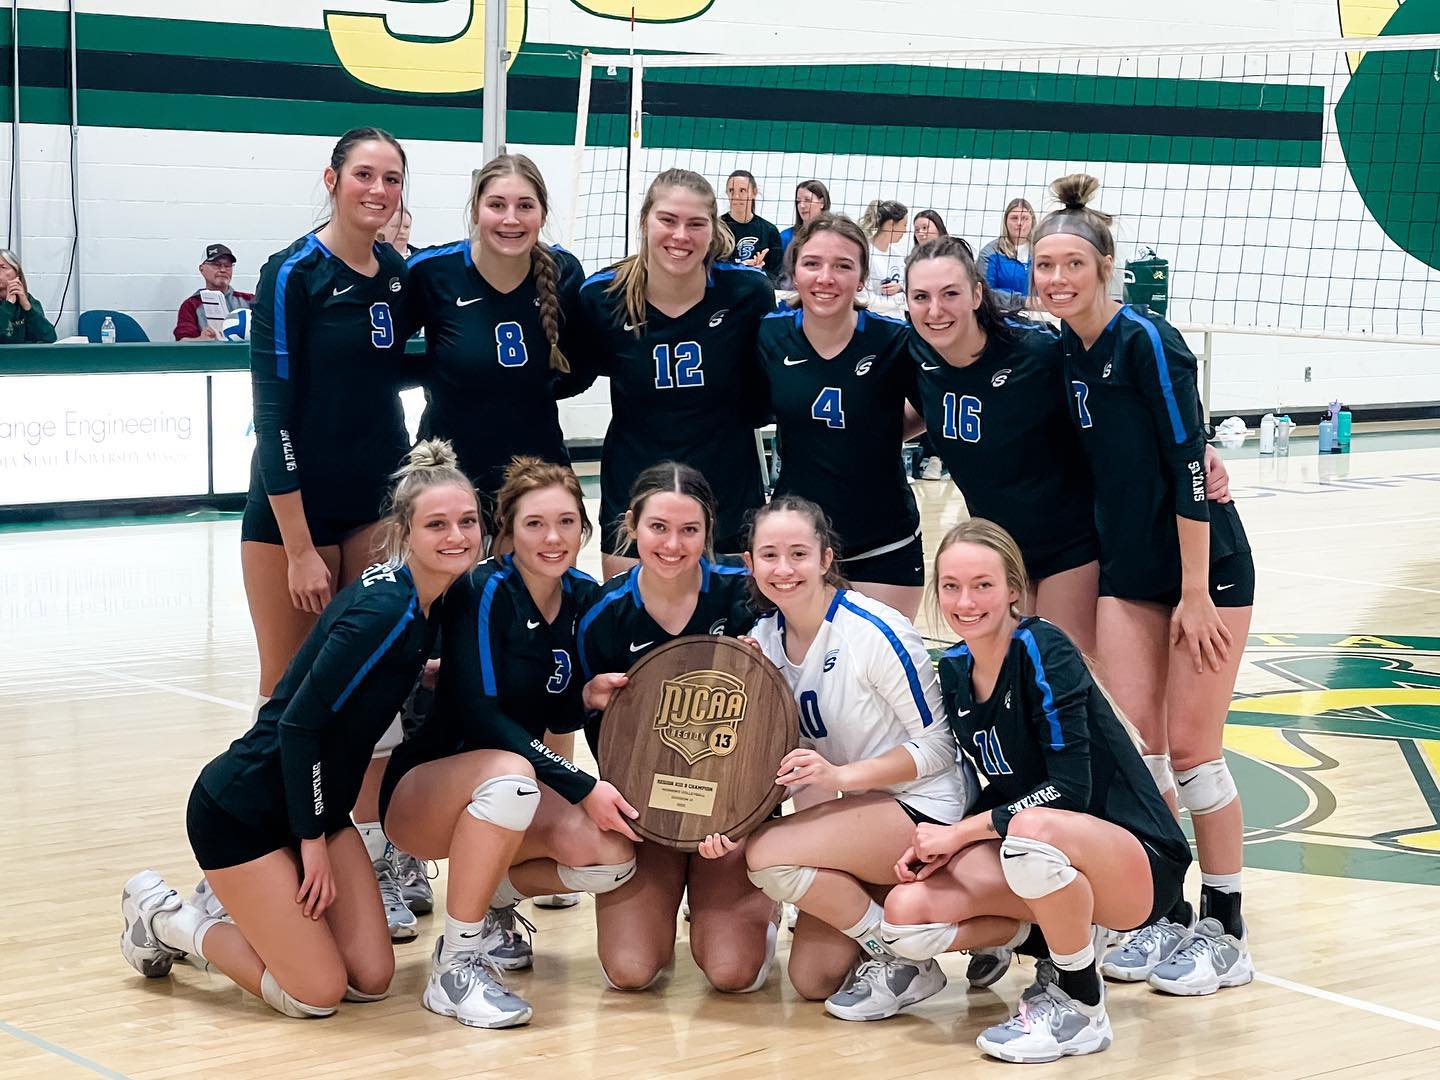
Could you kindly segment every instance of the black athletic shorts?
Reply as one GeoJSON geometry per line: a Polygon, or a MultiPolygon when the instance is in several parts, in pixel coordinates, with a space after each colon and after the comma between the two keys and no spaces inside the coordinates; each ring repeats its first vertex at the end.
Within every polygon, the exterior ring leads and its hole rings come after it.
{"type": "Polygon", "coordinates": [[[1165,855],[1149,841],[1141,839],[1140,843],[1149,863],[1152,879],[1153,902],[1151,912],[1145,920],[1136,927],[1112,929],[1127,931],[1150,925],[1169,912],[1182,896],[1184,883],[1190,860],[1179,861],[1174,855],[1165,855]]]}
{"type": "Polygon", "coordinates": [[[1025,558],[1026,569],[1031,581],[1037,583],[1051,576],[1097,561],[1099,557],[1098,542],[1092,534],[1081,538],[1058,550],[1041,556],[1033,556],[1022,551],[1025,558]]]}
{"type": "MultiPolygon", "coordinates": [[[[222,870],[258,859],[274,851],[285,849],[299,852],[300,842],[286,826],[258,826],[242,821],[219,805],[198,780],[192,789],[187,807],[186,822],[188,837],[198,864],[203,871],[222,870]]],[[[327,835],[329,839],[354,826],[348,825],[327,835]]]]}
{"type": "MultiPolygon", "coordinates": [[[[283,538],[268,499],[262,495],[258,499],[253,496],[247,499],[242,519],[241,540],[283,546],[283,538]]],[[[356,531],[374,523],[379,516],[358,520],[325,518],[307,513],[307,520],[312,542],[316,547],[339,545],[343,540],[356,531]]]]}
{"type": "Polygon", "coordinates": [[[923,586],[925,578],[925,568],[923,542],[921,536],[917,535],[904,545],[892,551],[866,557],[862,551],[860,557],[842,558],[838,560],[839,572],[852,582],[862,582],[898,586],[923,586]]]}
{"type": "MultiPolygon", "coordinates": [[[[1209,595],[1217,608],[1240,608],[1254,606],[1255,570],[1252,553],[1248,551],[1240,551],[1223,556],[1211,564],[1209,575],[1209,595]]],[[[1141,598],[1173,608],[1181,600],[1179,587],[1152,596],[1141,598]]],[[[1102,573],[1099,592],[1100,596],[1115,595],[1112,591],[1107,591],[1107,584],[1102,573]]]]}

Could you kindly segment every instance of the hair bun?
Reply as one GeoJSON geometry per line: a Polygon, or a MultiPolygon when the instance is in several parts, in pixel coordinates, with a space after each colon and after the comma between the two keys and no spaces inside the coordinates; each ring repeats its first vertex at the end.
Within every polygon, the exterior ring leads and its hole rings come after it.
{"type": "Polygon", "coordinates": [[[407,458],[405,471],[442,468],[457,468],[458,458],[450,441],[442,439],[428,439],[417,443],[410,451],[407,458]]]}
{"type": "Polygon", "coordinates": [[[1051,185],[1052,194],[1065,210],[1078,210],[1085,209],[1093,199],[1100,189],[1100,181],[1091,175],[1083,173],[1075,173],[1055,180],[1051,185]]]}

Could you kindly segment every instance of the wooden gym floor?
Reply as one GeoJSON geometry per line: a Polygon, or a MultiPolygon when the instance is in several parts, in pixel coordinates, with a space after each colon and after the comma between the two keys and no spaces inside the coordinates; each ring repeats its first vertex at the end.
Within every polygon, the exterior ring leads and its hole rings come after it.
{"type": "MultiPolygon", "coordinates": [[[[0,609],[5,627],[0,695],[0,806],[13,878],[0,925],[0,1077],[464,1077],[837,1076],[948,1076],[1015,1069],[980,1057],[972,1038],[986,1025],[1004,1020],[1031,974],[1019,965],[992,990],[966,992],[963,955],[944,960],[951,986],[906,1015],[880,1024],[846,1024],[795,998],[782,973],[787,942],[762,992],[736,997],[708,992],[682,941],[673,975],[652,993],[622,994],[604,990],[593,950],[593,906],[527,913],[538,926],[535,969],[512,980],[537,1010],[528,1028],[502,1032],[471,1030],[421,1010],[418,1001],[439,916],[422,917],[420,940],[397,947],[398,971],[391,998],[318,1024],[284,1020],[219,977],[178,964],[170,980],[145,981],[128,968],[117,951],[119,885],[147,865],[186,891],[198,877],[184,837],[183,806],[198,768],[246,726],[256,664],[238,571],[238,520],[214,516],[118,526],[9,529],[0,538],[0,609]]],[[[1226,739],[1247,810],[1247,904],[1258,982],[1202,1000],[1167,999],[1142,987],[1111,986],[1112,1050],[1050,1067],[1071,1077],[1431,1077],[1440,1061],[1440,985],[1423,975],[1440,940],[1434,919],[1440,886],[1440,635],[1440,555],[1440,434],[1357,435],[1352,455],[1318,458],[1312,441],[1299,441],[1288,460],[1229,454],[1231,475],[1260,569],[1255,621],[1226,739]]],[[[916,484],[930,545],[964,510],[948,482],[916,484]]],[[[593,547],[582,565],[599,571],[593,547]]]]}

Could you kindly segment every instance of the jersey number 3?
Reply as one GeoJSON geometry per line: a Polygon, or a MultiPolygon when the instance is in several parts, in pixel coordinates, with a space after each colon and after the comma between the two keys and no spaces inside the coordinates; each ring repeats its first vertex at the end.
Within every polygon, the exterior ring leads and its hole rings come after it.
{"type": "Polygon", "coordinates": [[[387,302],[379,302],[371,305],[369,309],[372,329],[371,335],[372,343],[376,348],[389,348],[395,342],[395,334],[391,312],[387,302]]]}
{"type": "Polygon", "coordinates": [[[695,342],[681,342],[672,347],[666,344],[657,345],[652,353],[655,363],[655,389],[665,389],[704,386],[701,346],[695,342]]]}
{"type": "Polygon", "coordinates": [[[572,663],[568,651],[556,649],[551,652],[557,668],[546,683],[547,691],[554,694],[564,693],[571,681],[572,671],[572,663]]]}

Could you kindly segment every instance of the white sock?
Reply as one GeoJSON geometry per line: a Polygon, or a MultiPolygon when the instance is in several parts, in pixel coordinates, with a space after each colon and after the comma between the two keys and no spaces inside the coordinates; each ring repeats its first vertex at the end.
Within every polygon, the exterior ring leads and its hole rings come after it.
{"type": "Polygon", "coordinates": [[[1231,894],[1240,893],[1242,873],[1238,872],[1233,874],[1212,874],[1202,872],[1202,885],[1222,893],[1231,894]]]}
{"type": "Polygon", "coordinates": [[[513,907],[526,897],[524,893],[519,892],[510,881],[509,876],[505,875],[500,880],[490,902],[490,908],[504,908],[513,907]]]}
{"type": "Polygon", "coordinates": [[[1034,924],[1026,921],[1019,921],[1016,933],[1001,947],[1013,950],[1026,941],[1033,929],[1034,924]]]}
{"type": "Polygon", "coordinates": [[[258,719],[260,711],[266,703],[272,699],[269,696],[257,695],[256,702],[251,714],[252,726],[258,719]]]}
{"type": "Polygon", "coordinates": [[[1081,950],[1070,954],[1062,954],[1051,949],[1050,958],[1058,969],[1068,971],[1080,971],[1095,963],[1095,954],[1093,942],[1087,942],[1081,950]]]}
{"type": "Polygon", "coordinates": [[[479,945],[485,921],[470,922],[459,920],[446,913],[439,962],[445,963],[462,953],[474,951],[479,945]]]}
{"type": "Polygon", "coordinates": [[[882,941],[880,934],[880,928],[884,918],[883,907],[871,900],[866,911],[855,925],[847,929],[842,929],[843,933],[856,940],[868,955],[881,957],[894,957],[882,941]]]}
{"type": "Polygon", "coordinates": [[[221,920],[207,914],[187,903],[182,903],[178,910],[162,911],[155,916],[152,922],[153,931],[163,944],[187,954],[204,958],[203,940],[208,931],[221,920]]]}
{"type": "Polygon", "coordinates": [[[388,842],[380,822],[362,822],[356,821],[355,825],[361,836],[372,863],[385,857],[388,842]]]}

